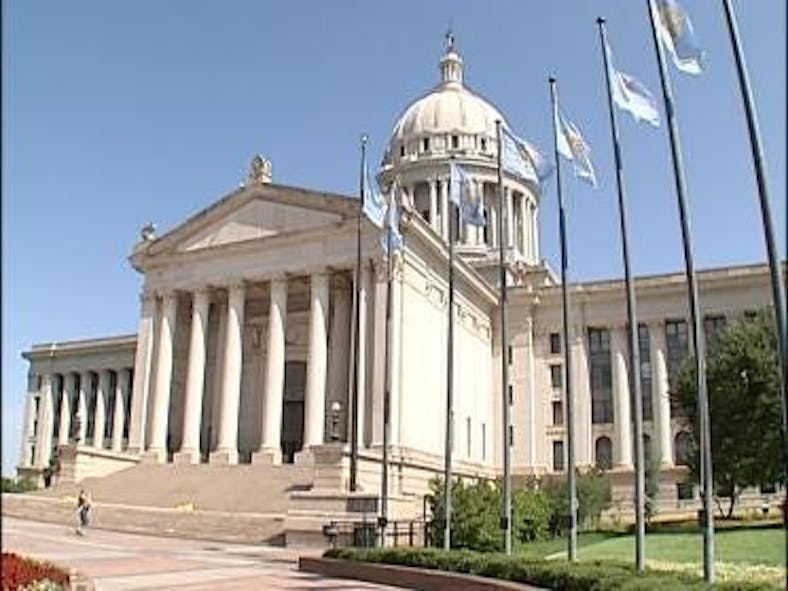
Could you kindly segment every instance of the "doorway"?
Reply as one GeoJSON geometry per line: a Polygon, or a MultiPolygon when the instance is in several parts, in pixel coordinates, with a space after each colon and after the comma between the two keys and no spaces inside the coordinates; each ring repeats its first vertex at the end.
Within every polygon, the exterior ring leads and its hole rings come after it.
{"type": "Polygon", "coordinates": [[[306,379],[306,361],[287,361],[285,365],[285,378],[281,437],[282,463],[293,463],[295,454],[302,449],[303,443],[304,413],[304,403],[306,379]]]}

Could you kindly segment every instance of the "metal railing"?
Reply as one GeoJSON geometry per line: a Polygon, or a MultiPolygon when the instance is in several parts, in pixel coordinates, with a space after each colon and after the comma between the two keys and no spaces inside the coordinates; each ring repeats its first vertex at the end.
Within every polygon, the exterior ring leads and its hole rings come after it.
{"type": "Polygon", "coordinates": [[[377,520],[363,520],[352,521],[333,521],[323,526],[323,533],[332,548],[345,547],[426,547],[430,545],[432,540],[432,522],[423,520],[396,520],[388,521],[384,531],[377,520]]]}

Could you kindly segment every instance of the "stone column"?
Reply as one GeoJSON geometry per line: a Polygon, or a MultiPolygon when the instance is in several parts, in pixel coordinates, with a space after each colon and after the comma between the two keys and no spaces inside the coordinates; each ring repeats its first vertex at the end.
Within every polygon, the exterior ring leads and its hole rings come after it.
{"type": "Polygon", "coordinates": [[[309,349],[307,365],[307,379],[305,401],[304,436],[304,448],[324,443],[324,431],[327,355],[327,317],[329,302],[328,273],[324,271],[312,274],[311,279],[311,301],[309,343],[309,349]]]}
{"type": "Polygon", "coordinates": [[[75,374],[70,372],[63,375],[63,387],[60,410],[58,441],[58,445],[68,445],[71,435],[71,417],[72,413],[71,406],[75,396],[76,383],[75,374]]]}
{"type": "Polygon", "coordinates": [[[101,370],[99,373],[98,387],[96,393],[96,400],[94,420],[93,443],[93,447],[103,450],[104,444],[104,433],[106,425],[106,407],[110,386],[110,375],[109,370],[101,370]]]}
{"type": "Polygon", "coordinates": [[[444,179],[441,179],[437,181],[440,188],[441,196],[441,209],[443,213],[441,221],[441,234],[444,239],[448,240],[449,234],[449,219],[450,213],[448,191],[448,180],[444,179]]]}
{"type": "MultiPolygon", "coordinates": [[[[583,325],[574,325],[570,330],[573,379],[573,390],[576,428],[575,432],[575,457],[576,465],[580,467],[591,465],[593,454],[591,401],[587,347],[583,325]]],[[[578,316],[583,317],[581,311],[577,310],[578,316]]]]}
{"type": "Polygon", "coordinates": [[[514,221],[513,200],[512,191],[509,187],[504,187],[505,212],[505,216],[504,224],[506,236],[506,248],[514,248],[514,221]]]}
{"type": "Polygon", "coordinates": [[[358,316],[359,328],[354,338],[358,338],[358,371],[356,387],[358,408],[357,413],[357,440],[359,449],[364,447],[365,438],[367,381],[366,376],[368,338],[367,340],[368,321],[367,323],[369,301],[368,297],[371,286],[371,267],[365,264],[361,270],[361,277],[358,302],[359,310],[358,316]]]}
{"type": "Polygon", "coordinates": [[[650,346],[652,358],[653,376],[653,403],[656,437],[660,463],[661,468],[673,467],[673,444],[671,424],[671,411],[669,393],[669,380],[667,364],[667,348],[664,324],[660,323],[649,324],[650,346]]]}
{"type": "Polygon", "coordinates": [[[200,462],[200,451],[199,447],[200,425],[204,387],[206,354],[206,343],[209,307],[209,292],[205,287],[195,291],[193,295],[191,328],[188,358],[188,364],[183,417],[183,434],[181,447],[174,457],[175,463],[195,464],[200,462]]]}
{"type": "Polygon", "coordinates": [[[429,191],[429,197],[430,225],[436,232],[440,232],[440,225],[438,217],[438,200],[436,184],[436,179],[428,179],[429,191]]]}
{"type": "Polygon", "coordinates": [[[349,387],[351,380],[350,365],[352,314],[352,283],[348,274],[341,273],[339,278],[329,296],[332,301],[328,343],[329,343],[327,376],[328,384],[326,397],[328,409],[324,418],[324,430],[327,440],[349,442],[348,422],[342,419],[349,416],[349,387]],[[334,412],[330,407],[337,401],[340,405],[335,421],[334,412]]]}
{"type": "Polygon", "coordinates": [[[531,217],[530,221],[531,225],[532,247],[532,256],[534,261],[538,263],[540,259],[539,238],[539,227],[537,221],[537,206],[534,204],[531,210],[531,217]]]}
{"type": "Polygon", "coordinates": [[[35,400],[38,393],[38,376],[32,373],[28,375],[28,379],[24,420],[19,460],[19,466],[24,467],[32,467],[34,459],[32,453],[31,442],[35,441],[36,434],[35,431],[36,415],[35,400]]]}
{"type": "Polygon", "coordinates": [[[633,446],[631,425],[630,394],[628,369],[627,338],[624,328],[611,327],[612,381],[614,416],[614,431],[613,460],[616,467],[632,469],[632,454],[633,446]]]}
{"type": "Polygon", "coordinates": [[[270,295],[265,382],[263,397],[263,406],[261,447],[253,456],[252,463],[281,463],[281,435],[285,372],[286,345],[287,283],[287,278],[275,278],[270,281],[270,295]]]}
{"type": "Polygon", "coordinates": [[[78,396],[77,409],[77,413],[79,428],[77,439],[77,444],[86,445],[86,441],[87,427],[89,419],[88,412],[88,399],[92,386],[92,372],[86,371],[81,373],[80,378],[80,386],[78,396]]]}
{"type": "Polygon", "coordinates": [[[401,255],[397,255],[394,261],[393,268],[394,275],[391,292],[392,296],[392,309],[389,350],[390,374],[390,393],[389,420],[391,427],[389,443],[396,446],[400,440],[400,382],[401,360],[401,331],[402,295],[402,260],[401,255]]]}
{"type": "Polygon", "coordinates": [[[39,391],[38,430],[36,434],[36,450],[35,465],[40,468],[44,468],[48,466],[51,458],[52,450],[53,416],[52,383],[52,376],[48,374],[41,375],[41,385],[39,391]]]}
{"type": "Polygon", "coordinates": [[[152,381],[151,370],[154,345],[154,335],[156,308],[155,296],[152,292],[146,291],[141,294],[141,309],[134,368],[134,379],[131,402],[128,449],[130,453],[141,453],[145,447],[145,440],[147,407],[152,381]]]}
{"type": "Polygon", "coordinates": [[[228,286],[228,302],[226,336],[224,347],[219,431],[216,450],[209,455],[211,463],[230,464],[238,464],[238,425],[240,396],[242,372],[242,355],[245,291],[244,284],[239,282],[228,286]]]}
{"type": "Polygon", "coordinates": [[[116,386],[114,394],[115,398],[112,436],[111,449],[119,453],[122,449],[123,433],[125,418],[126,398],[129,387],[130,375],[129,370],[125,369],[116,370],[116,386]]]}
{"type": "Polygon", "coordinates": [[[497,248],[498,244],[498,207],[495,201],[493,201],[490,206],[490,219],[488,223],[488,233],[490,237],[489,246],[491,248],[497,248]]]}
{"type": "Polygon", "coordinates": [[[171,387],[173,363],[173,344],[177,313],[177,295],[171,290],[162,295],[162,315],[159,328],[158,347],[158,354],[154,386],[152,423],[151,428],[151,440],[148,450],[150,458],[160,463],[167,461],[167,440],[168,416],[171,393],[171,387]]]}

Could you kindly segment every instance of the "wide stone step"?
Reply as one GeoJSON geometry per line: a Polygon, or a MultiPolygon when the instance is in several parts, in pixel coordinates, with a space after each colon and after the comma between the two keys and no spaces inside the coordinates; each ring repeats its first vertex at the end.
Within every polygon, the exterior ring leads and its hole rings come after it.
{"type": "MultiPolygon", "coordinates": [[[[177,509],[138,506],[98,502],[94,501],[91,526],[122,531],[241,543],[259,543],[284,545],[285,513],[264,513],[177,509]]],[[[76,527],[76,496],[53,497],[30,494],[2,494],[2,515],[62,524],[69,527],[76,527]]]]}

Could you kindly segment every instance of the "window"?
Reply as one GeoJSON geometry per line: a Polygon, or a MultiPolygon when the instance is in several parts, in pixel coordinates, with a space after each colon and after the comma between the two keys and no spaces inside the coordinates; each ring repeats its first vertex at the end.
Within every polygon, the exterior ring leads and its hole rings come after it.
{"type": "Polygon", "coordinates": [[[482,460],[486,460],[486,423],[481,423],[481,454],[482,460]]]}
{"type": "Polygon", "coordinates": [[[692,500],[694,497],[694,487],[692,483],[685,482],[676,484],[677,490],[677,496],[678,500],[692,500]]]}
{"type": "Polygon", "coordinates": [[[648,326],[644,324],[639,324],[638,329],[638,338],[640,361],[640,376],[642,400],[642,415],[644,420],[653,420],[652,392],[652,369],[650,357],[650,338],[648,326]]]}
{"type": "Polygon", "coordinates": [[[481,138],[480,143],[482,152],[486,151],[487,147],[487,145],[486,138],[481,138]]]}
{"type": "Polygon", "coordinates": [[[400,146],[400,157],[404,157],[405,155],[405,148],[404,144],[400,146]]]}
{"type": "Polygon", "coordinates": [[[558,364],[550,365],[551,383],[552,387],[557,389],[562,387],[562,365],[558,364]]]}
{"type": "Polygon", "coordinates": [[[509,429],[509,442],[508,442],[510,447],[514,445],[514,426],[510,424],[509,429]]]}
{"type": "Polygon", "coordinates": [[[716,345],[722,330],[726,327],[726,317],[722,315],[711,315],[704,318],[704,332],[707,355],[716,345]]]}
{"type": "Polygon", "coordinates": [[[423,150],[424,152],[429,151],[430,147],[430,142],[429,138],[423,138],[422,142],[423,150]]]}
{"type": "Polygon", "coordinates": [[[595,461],[597,467],[603,470],[608,470],[612,468],[612,443],[609,437],[603,436],[597,439],[595,445],[595,461]]]}
{"type": "Polygon", "coordinates": [[[513,364],[513,348],[510,344],[507,349],[508,353],[508,364],[511,365],[513,364]]]}
{"type": "Polygon", "coordinates": [[[612,374],[610,351],[610,332],[606,329],[588,328],[589,346],[589,365],[592,407],[592,421],[594,424],[613,423],[612,374]]]}
{"type": "Polygon", "coordinates": [[[564,470],[564,445],[562,440],[553,441],[553,471],[560,472],[564,470]]]}
{"type": "MultiPolygon", "coordinates": [[[[667,350],[667,365],[669,380],[669,386],[671,393],[675,391],[675,380],[681,369],[688,352],[688,334],[687,323],[682,320],[677,321],[667,321],[665,325],[667,350]]],[[[671,395],[671,415],[674,417],[682,417],[686,416],[686,409],[683,408],[673,395],[671,395]]]]}
{"type": "Polygon", "coordinates": [[[559,333],[550,333],[549,337],[550,341],[550,354],[561,354],[561,337],[559,333]]]}
{"type": "Polygon", "coordinates": [[[682,431],[677,434],[674,441],[675,457],[675,464],[678,466],[686,466],[689,464],[691,449],[691,437],[688,432],[682,431]]]}
{"type": "Polygon", "coordinates": [[[451,138],[451,145],[452,149],[458,149],[459,147],[459,137],[456,135],[452,135],[451,138]]]}
{"type": "Polygon", "coordinates": [[[564,424],[563,415],[563,408],[562,401],[552,401],[552,422],[553,426],[561,426],[564,424]]]}
{"type": "Polygon", "coordinates": [[[513,405],[513,385],[510,384],[508,387],[508,401],[509,405],[513,405]]]}

